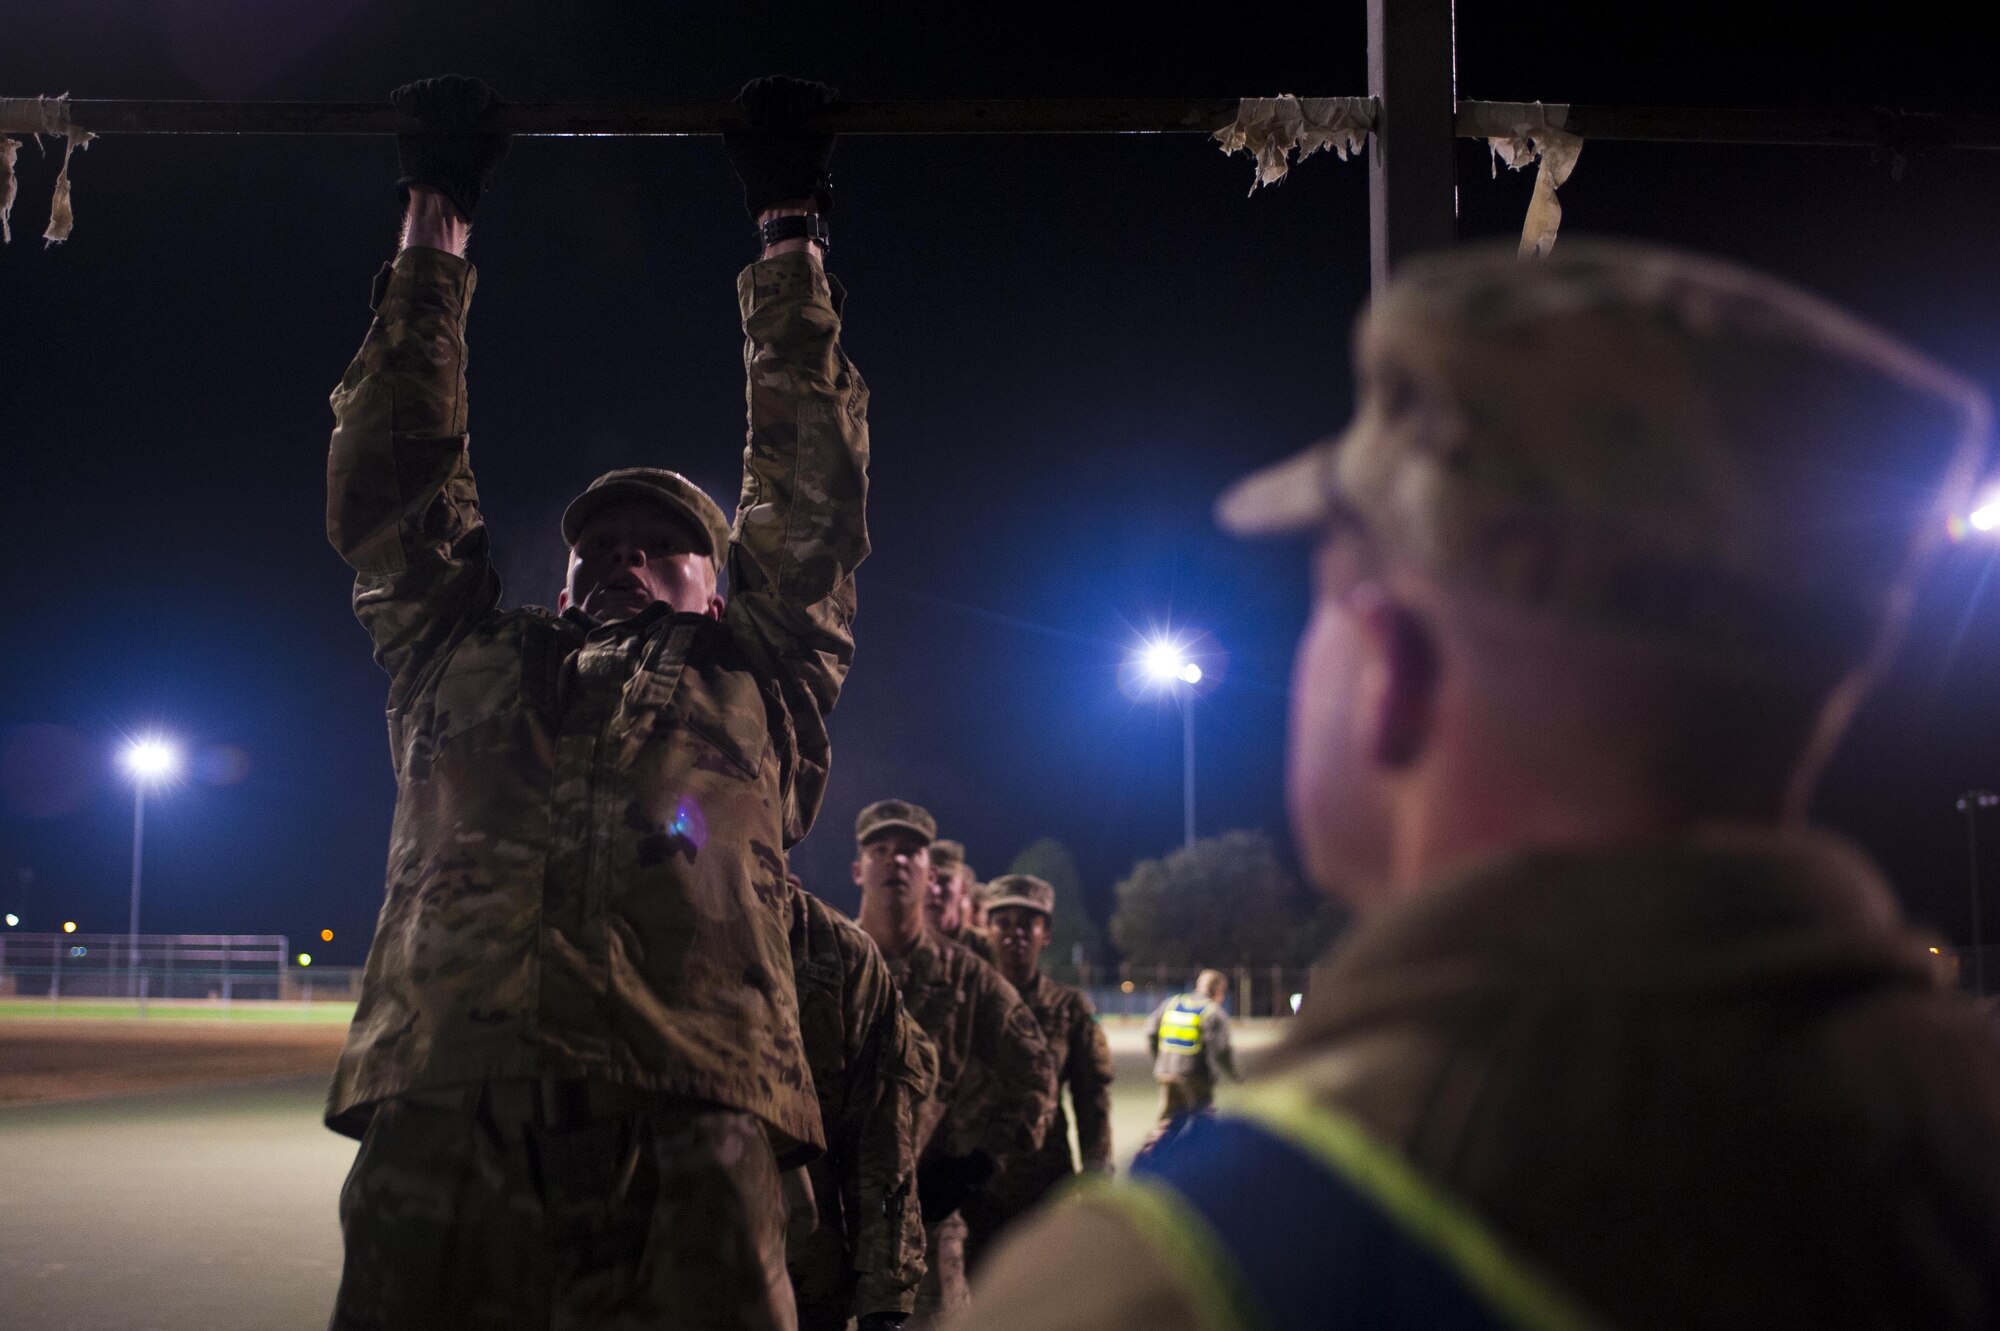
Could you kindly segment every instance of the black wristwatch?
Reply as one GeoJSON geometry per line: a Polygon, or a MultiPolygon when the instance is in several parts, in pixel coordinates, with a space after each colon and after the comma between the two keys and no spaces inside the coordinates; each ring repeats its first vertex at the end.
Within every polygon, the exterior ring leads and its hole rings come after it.
{"type": "Polygon", "coordinates": [[[823,250],[831,250],[830,233],[824,217],[817,213],[779,215],[764,221],[758,227],[762,247],[767,248],[786,240],[804,238],[817,242],[823,250]]]}

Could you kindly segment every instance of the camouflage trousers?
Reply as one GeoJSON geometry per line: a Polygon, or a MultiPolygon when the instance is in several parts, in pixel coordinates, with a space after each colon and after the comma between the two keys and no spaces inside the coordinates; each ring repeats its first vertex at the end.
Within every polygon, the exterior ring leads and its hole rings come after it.
{"type": "Polygon", "coordinates": [[[851,1245],[839,1226],[836,1208],[822,1205],[824,1191],[838,1186],[824,1168],[825,1156],[805,1168],[784,1174],[789,1212],[786,1240],[786,1264],[796,1302],[799,1331],[843,1331],[852,1323],[858,1279],[852,1265],[851,1245]]]}
{"type": "Polygon", "coordinates": [[[783,1221],[776,1164],[762,1124],[748,1113],[697,1102],[629,1104],[551,1110],[543,1084],[505,1081],[478,1088],[394,1099],[377,1106],[341,1196],[345,1260],[331,1331],[391,1331],[633,1328],[732,1331],[795,1331],[793,1304],[783,1262],[783,1221]]]}
{"type": "Polygon", "coordinates": [[[960,1212],[954,1213],[926,1229],[927,1253],[926,1272],[917,1292],[914,1314],[906,1324],[906,1331],[928,1331],[944,1324],[963,1311],[969,1302],[965,1254],[967,1224],[960,1212]]]}

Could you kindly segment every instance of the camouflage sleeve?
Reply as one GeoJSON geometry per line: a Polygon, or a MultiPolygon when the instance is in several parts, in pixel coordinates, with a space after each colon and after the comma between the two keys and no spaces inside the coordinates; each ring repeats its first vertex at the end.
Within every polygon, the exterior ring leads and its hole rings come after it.
{"type": "Polygon", "coordinates": [[[1087,1173],[1111,1174],[1113,1155],[1111,1131],[1111,1084],[1115,1071],[1107,1039],[1087,998],[1080,998],[1071,1014],[1065,1075],[1070,1088],[1082,1170],[1087,1173]]]}
{"type": "Polygon", "coordinates": [[[868,389],[840,347],[842,293],[809,252],[761,260],[739,275],[738,292],[746,343],[748,434],[742,490],[731,543],[729,596],[724,618],[778,695],[789,721],[789,735],[778,736],[785,773],[785,834],[788,845],[803,836],[817,814],[831,757],[826,723],[852,659],[856,568],[870,551],[865,521],[868,389]]]}
{"type": "Polygon", "coordinates": [[[331,398],[336,420],[328,458],[327,536],[355,572],[354,610],[374,642],[376,659],[391,677],[390,705],[393,710],[460,631],[497,605],[500,585],[490,560],[467,450],[464,328],[476,273],[465,260],[432,248],[405,248],[377,278],[372,304],[375,316],[364,343],[331,398]]]}
{"type": "Polygon", "coordinates": [[[973,971],[976,994],[968,1071],[948,1112],[954,1124],[953,1138],[964,1146],[960,1153],[981,1150],[996,1161],[1038,1149],[1054,1113],[1058,1097],[1057,1057],[1046,1042],[1031,1008],[996,970],[980,962],[973,971]]]}
{"type": "Polygon", "coordinates": [[[893,979],[873,948],[859,954],[849,976],[850,1029],[865,1032],[851,1064],[854,1069],[840,1139],[853,1143],[848,1203],[852,1217],[853,1265],[857,1278],[855,1313],[910,1312],[925,1269],[925,1236],[915,1196],[916,1142],[915,1109],[936,1084],[936,1052],[904,1008],[893,979]]]}

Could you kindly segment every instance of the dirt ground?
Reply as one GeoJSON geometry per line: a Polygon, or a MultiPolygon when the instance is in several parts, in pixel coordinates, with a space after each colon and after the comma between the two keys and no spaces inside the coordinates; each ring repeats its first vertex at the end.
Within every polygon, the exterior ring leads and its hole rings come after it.
{"type": "Polygon", "coordinates": [[[67,1017],[50,1019],[14,1018],[0,1023],[0,1105],[83,1098],[311,1074],[331,1075],[345,1034],[344,1025],[292,1025],[181,1021],[96,1020],[67,1017]]]}

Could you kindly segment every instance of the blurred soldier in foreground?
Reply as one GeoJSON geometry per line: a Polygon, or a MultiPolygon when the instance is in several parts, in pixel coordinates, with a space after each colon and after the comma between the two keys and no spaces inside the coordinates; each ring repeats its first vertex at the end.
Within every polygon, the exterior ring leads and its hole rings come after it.
{"type": "Polygon", "coordinates": [[[998,962],[991,942],[974,920],[974,901],[977,886],[975,873],[965,861],[965,849],[962,843],[941,838],[931,845],[932,884],[924,903],[926,925],[936,934],[965,946],[990,964],[998,962]]]}
{"type": "Polygon", "coordinates": [[[916,1112],[934,1090],[936,1051],[907,1013],[880,952],[861,928],[805,890],[797,878],[788,876],[792,967],[798,991],[802,1038],[820,1105],[827,1153],[786,1179],[808,1181],[794,1190],[807,1214],[792,1217],[786,1260],[798,1306],[800,1331],[842,1331],[858,1316],[860,1331],[880,1331],[901,1326],[912,1310],[923,1267],[924,1235],[915,1194],[916,1112]]]}
{"type": "Polygon", "coordinates": [[[932,1326],[938,1316],[963,1306],[966,1297],[963,1204],[990,1178],[999,1159],[1040,1146],[1056,1104],[1055,1064],[1031,1010],[999,972],[963,947],[926,929],[925,902],[934,878],[928,857],[936,826],[928,811],[904,801],[885,800],[866,807],[857,819],[854,879],[863,891],[859,923],[880,948],[900,989],[904,1005],[937,1049],[938,1071],[935,1091],[918,1112],[918,1187],[927,1244],[926,1270],[912,1327],[932,1326]]]}
{"type": "Polygon", "coordinates": [[[1938,984],[1889,887],[1856,847],[1801,823],[1807,791],[1896,634],[1923,556],[1968,494],[1990,423],[1987,402],[1968,385],[1837,309],[1759,274],[1668,250],[1566,241],[1545,261],[1482,248],[1411,262],[1360,324],[1358,416],[1346,434],[1249,479],[1222,500],[1231,530],[1315,535],[1315,592],[1294,680],[1288,800],[1304,863],[1321,884],[1348,884],[1365,910],[1239,1111],[1192,1123],[1138,1179],[1052,1213],[990,1259],[969,1328],[1422,1327],[1991,1327],[2000,1324],[2000,1060],[1965,997],[1938,984]]]}
{"type": "Polygon", "coordinates": [[[1154,1058],[1154,1077],[1161,1091],[1158,1119],[1162,1124],[1212,1107],[1218,1074],[1241,1081],[1234,1062],[1229,1020],[1223,1005],[1228,986],[1223,973],[1210,969],[1198,974],[1192,992],[1177,995],[1152,1012],[1146,1030],[1149,1054],[1154,1058]]]}
{"type": "Polygon", "coordinates": [[[1055,981],[1040,971],[1039,959],[1049,943],[1056,891],[1046,880],[1030,875],[1006,875],[989,884],[989,925],[1002,973],[1031,1008],[1057,1065],[1059,1086],[1054,1116],[1039,1150],[1003,1157],[993,1179],[965,1204],[968,1268],[976,1269],[983,1253],[1004,1227],[1036,1205],[1058,1184],[1078,1173],[1059,1087],[1067,1084],[1074,1109],[1082,1172],[1106,1176],[1112,1172],[1111,1107],[1112,1057],[1088,997],[1079,989],[1055,981]]]}
{"type": "Polygon", "coordinates": [[[493,94],[478,81],[446,77],[399,90],[394,103],[433,130],[401,139],[407,206],[402,249],[377,280],[369,335],[335,394],[327,524],[333,544],[357,573],[353,604],[390,679],[388,721],[398,788],[386,893],[356,1015],[330,1092],[329,1125],[363,1139],[341,1203],[346,1257],[334,1327],[791,1327],[795,1313],[785,1273],[779,1169],[819,1153],[823,1129],[800,1038],[787,935],[783,849],[805,833],[819,806],[830,755],[826,722],[851,660],[855,568],[865,555],[866,388],[839,346],[841,292],[824,273],[816,233],[832,138],[793,130],[832,96],[822,86],[770,80],[745,89],[746,113],[760,131],[730,140],[763,255],[736,279],[749,378],[744,483],[734,528],[698,486],[673,472],[637,467],[598,478],[563,514],[570,569],[557,611],[503,608],[466,449],[465,321],[475,276],[464,255],[473,208],[507,142],[481,131],[493,94]]]}

